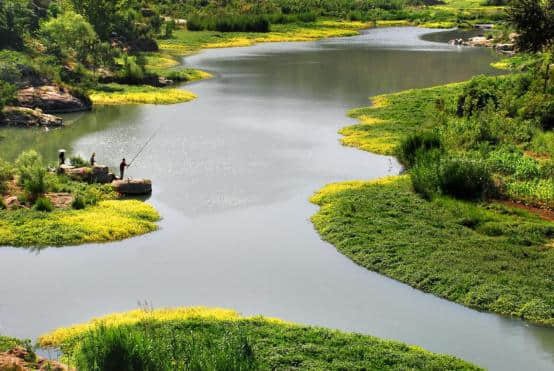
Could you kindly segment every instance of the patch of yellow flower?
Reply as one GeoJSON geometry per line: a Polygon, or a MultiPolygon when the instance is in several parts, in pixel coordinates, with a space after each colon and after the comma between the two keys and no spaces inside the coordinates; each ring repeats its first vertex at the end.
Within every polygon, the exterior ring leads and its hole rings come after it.
{"type": "Polygon", "coordinates": [[[406,175],[399,176],[391,176],[365,181],[351,181],[332,183],[327,185],[313,194],[309,201],[319,206],[323,206],[327,203],[326,200],[328,196],[331,196],[346,190],[355,190],[369,186],[395,184],[402,181],[406,181],[409,177],[406,175]]]}
{"type": "Polygon", "coordinates": [[[110,200],[108,201],[101,201],[95,206],[91,206],[81,210],[69,210],[57,209],[51,212],[39,212],[32,210],[26,210],[20,217],[0,222],[0,245],[25,246],[51,246],[74,245],[86,243],[116,241],[157,230],[156,222],[160,217],[156,210],[149,204],[136,200],[110,200]]]}
{"type": "Polygon", "coordinates": [[[263,317],[259,316],[253,317],[242,317],[237,311],[219,308],[195,307],[181,307],[179,308],[168,308],[149,310],[139,309],[126,312],[109,314],[103,317],[93,319],[89,322],[81,324],[77,324],[66,328],[59,328],[49,333],[42,335],[38,340],[38,344],[43,347],[56,347],[71,339],[81,335],[94,328],[101,325],[106,326],[111,326],[132,325],[146,320],[163,321],[181,321],[199,318],[222,321],[263,320],[271,323],[286,324],[290,324],[277,318],[263,317]]]}
{"type": "Polygon", "coordinates": [[[419,27],[428,28],[439,28],[446,29],[453,28],[456,26],[456,22],[448,21],[440,21],[436,22],[428,22],[421,24],[419,24],[419,27]]]}
{"type": "Polygon", "coordinates": [[[195,94],[187,91],[178,89],[156,88],[152,88],[145,91],[117,91],[113,92],[95,91],[89,95],[94,104],[105,105],[134,104],[171,104],[187,102],[197,98],[195,94]]]}

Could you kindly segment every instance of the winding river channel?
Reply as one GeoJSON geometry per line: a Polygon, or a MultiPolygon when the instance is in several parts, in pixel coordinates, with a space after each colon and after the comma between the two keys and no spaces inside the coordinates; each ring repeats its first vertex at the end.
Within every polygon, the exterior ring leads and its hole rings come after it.
{"type": "Polygon", "coordinates": [[[184,59],[184,64],[211,71],[216,78],[183,87],[200,96],[193,102],[168,106],[138,106],[100,107],[89,113],[67,116],[68,127],[52,131],[2,129],[0,134],[8,138],[0,142],[0,155],[11,160],[23,149],[35,148],[54,161],[59,147],[88,157],[95,150],[98,161],[114,167],[123,156],[131,157],[154,131],[161,128],[149,147],[128,172],[130,177],[150,177],[155,188],[150,200],[163,216],[158,232],[121,242],[44,250],[0,248],[0,333],[33,338],[46,331],[108,313],[136,308],[138,301],[147,301],[155,307],[199,305],[233,308],[245,314],[263,314],[291,321],[365,333],[415,344],[432,351],[451,354],[494,370],[552,370],[554,366],[554,330],[470,309],[427,294],[357,266],[320,239],[308,219],[317,209],[307,201],[311,194],[329,182],[375,178],[400,172],[400,166],[394,159],[340,146],[338,129],[354,122],[345,115],[349,108],[368,105],[368,96],[464,80],[481,73],[498,73],[488,65],[497,58],[489,49],[458,48],[441,42],[451,36],[415,28],[370,29],[359,36],[306,43],[262,44],[245,48],[209,50],[184,59]]]}

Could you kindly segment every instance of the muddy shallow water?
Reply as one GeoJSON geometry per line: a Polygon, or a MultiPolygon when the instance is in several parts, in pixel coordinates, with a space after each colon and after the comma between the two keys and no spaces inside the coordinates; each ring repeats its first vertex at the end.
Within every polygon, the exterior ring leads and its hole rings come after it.
{"type": "Polygon", "coordinates": [[[172,106],[135,106],[98,108],[89,113],[68,116],[69,126],[61,130],[0,130],[7,139],[0,142],[1,157],[12,158],[23,149],[35,148],[54,161],[59,147],[87,157],[95,150],[98,161],[114,167],[122,156],[131,157],[155,129],[160,132],[128,173],[132,177],[151,177],[155,190],[149,201],[163,214],[159,232],[116,243],[39,250],[0,248],[0,333],[32,338],[48,330],[112,312],[132,309],[145,299],[155,307],[197,305],[234,308],[246,314],[261,314],[404,341],[433,351],[452,354],[485,367],[500,370],[545,370],[554,368],[554,330],[469,309],[426,294],[355,265],[318,237],[308,218],[317,210],[306,199],[328,182],[374,178],[397,173],[401,169],[394,159],[340,146],[336,130],[354,121],[344,115],[348,109],[369,104],[367,98],[373,95],[463,80],[480,73],[499,73],[488,65],[497,58],[490,50],[455,47],[435,42],[446,38],[440,35],[421,36],[430,31],[414,28],[394,28],[365,31],[361,36],[308,43],[263,44],[246,48],[210,50],[184,59],[184,64],[212,71],[216,78],[184,87],[200,96],[196,101],[172,106]]]}

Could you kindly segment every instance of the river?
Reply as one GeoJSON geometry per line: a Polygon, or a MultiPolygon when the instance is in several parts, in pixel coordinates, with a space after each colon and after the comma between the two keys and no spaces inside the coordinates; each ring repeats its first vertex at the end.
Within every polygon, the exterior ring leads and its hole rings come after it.
{"type": "Polygon", "coordinates": [[[262,314],[296,322],[360,332],[417,345],[436,352],[452,354],[493,370],[551,370],[554,366],[554,330],[487,313],[478,312],[422,292],[357,266],[319,238],[309,219],[317,209],[307,201],[311,194],[329,182],[376,178],[401,171],[395,159],[341,146],[337,129],[355,122],[344,115],[348,109],[369,104],[368,96],[464,80],[479,73],[499,73],[488,65],[497,58],[491,50],[456,47],[437,42],[450,36],[442,34],[427,35],[430,31],[411,27],[367,30],[361,36],[304,43],[262,44],[246,48],[212,49],[184,59],[184,64],[213,72],[215,78],[183,87],[199,95],[196,101],[177,105],[100,107],[89,113],[67,115],[68,127],[52,131],[1,129],[0,155],[11,160],[23,149],[34,148],[53,161],[59,147],[87,157],[95,150],[98,161],[115,167],[122,157],[130,158],[156,129],[160,132],[127,174],[132,177],[150,177],[155,190],[149,200],[163,215],[158,232],[120,242],[41,250],[0,248],[0,333],[34,338],[44,332],[112,312],[136,309],[138,301],[147,301],[155,307],[199,305],[233,308],[247,315],[262,314]]]}

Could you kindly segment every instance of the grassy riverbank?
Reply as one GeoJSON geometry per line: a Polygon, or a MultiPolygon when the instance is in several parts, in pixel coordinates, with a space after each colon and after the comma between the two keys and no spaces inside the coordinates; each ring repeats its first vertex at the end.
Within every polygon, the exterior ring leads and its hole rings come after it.
{"type": "Polygon", "coordinates": [[[48,172],[40,157],[34,151],[22,153],[14,165],[0,160],[0,246],[18,246],[31,247],[75,245],[86,243],[115,241],[157,230],[156,222],[160,217],[153,207],[144,202],[136,200],[121,200],[110,184],[90,184],[84,181],[73,180],[67,175],[48,172]]]}
{"type": "Polygon", "coordinates": [[[324,239],[336,246],[338,250],[360,265],[423,290],[470,307],[523,318],[535,322],[554,326],[554,303],[552,295],[553,286],[554,247],[551,239],[554,235],[554,223],[548,222],[535,215],[497,203],[478,204],[442,197],[427,201],[414,192],[408,175],[365,182],[348,182],[329,185],[315,194],[310,200],[322,208],[312,218],[315,227],[324,239]]]}
{"type": "Polygon", "coordinates": [[[450,356],[434,354],[417,347],[373,337],[287,323],[276,319],[260,317],[242,317],[235,311],[222,309],[200,308],[179,308],[143,311],[139,310],[106,316],[89,323],[56,330],[39,338],[39,345],[60,347],[64,353],[64,360],[83,369],[117,369],[121,364],[122,370],[130,369],[129,364],[146,365],[159,370],[200,368],[205,369],[241,369],[246,370],[267,369],[280,370],[303,369],[326,369],[330,370],[347,369],[390,370],[395,369],[466,370],[479,368],[450,356]],[[118,349],[117,354],[112,353],[114,349],[118,349]],[[95,363],[97,368],[90,366],[95,363]]]}
{"type": "Polygon", "coordinates": [[[554,262],[554,140],[551,117],[552,87],[546,84],[540,72],[545,68],[540,58],[528,70],[510,76],[478,77],[466,82],[379,96],[372,99],[373,106],[352,110],[349,115],[359,119],[359,123],[341,130],[343,144],[385,155],[396,155],[407,168],[407,175],[368,182],[349,182],[330,185],[315,194],[311,200],[322,208],[311,218],[321,236],[358,264],[420,289],[473,308],[519,317],[533,322],[554,326],[553,272],[554,262]]]}

